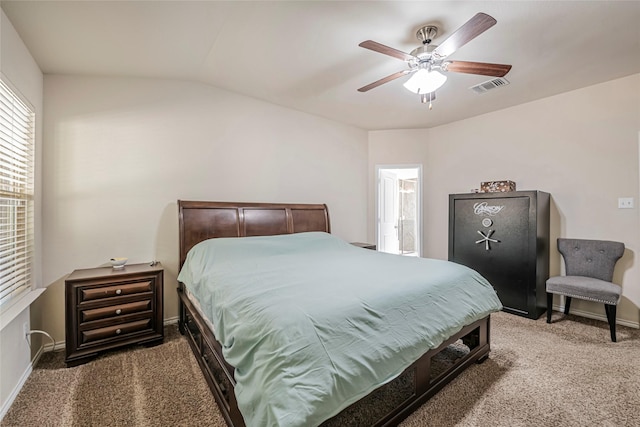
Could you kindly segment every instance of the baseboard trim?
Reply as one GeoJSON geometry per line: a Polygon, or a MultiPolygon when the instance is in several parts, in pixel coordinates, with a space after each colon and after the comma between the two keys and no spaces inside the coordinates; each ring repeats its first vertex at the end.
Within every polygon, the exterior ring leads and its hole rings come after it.
{"type": "Polygon", "coordinates": [[[16,385],[0,409],[0,421],[2,420],[8,411],[22,388],[32,372],[34,364],[30,363],[27,367],[25,371],[16,385]]]}
{"type": "Polygon", "coordinates": [[[166,326],[178,323],[179,319],[179,316],[174,316],[176,317],[166,318],[164,320],[164,326],[166,326]]]}
{"type": "MultiPolygon", "coordinates": [[[[601,315],[590,312],[575,309],[571,309],[570,314],[591,319],[598,320],[608,323],[608,320],[605,315],[601,315]]],[[[640,323],[628,320],[617,318],[616,320],[616,324],[637,329],[640,329],[640,323]]],[[[553,310],[564,313],[564,305],[553,305],[553,310]]]]}

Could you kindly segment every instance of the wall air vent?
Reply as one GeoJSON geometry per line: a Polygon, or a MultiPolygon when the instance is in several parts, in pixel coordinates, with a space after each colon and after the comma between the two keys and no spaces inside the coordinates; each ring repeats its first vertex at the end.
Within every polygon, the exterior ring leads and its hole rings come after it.
{"type": "Polygon", "coordinates": [[[495,78],[469,88],[478,94],[482,94],[488,91],[510,84],[510,82],[504,78],[495,78]]]}

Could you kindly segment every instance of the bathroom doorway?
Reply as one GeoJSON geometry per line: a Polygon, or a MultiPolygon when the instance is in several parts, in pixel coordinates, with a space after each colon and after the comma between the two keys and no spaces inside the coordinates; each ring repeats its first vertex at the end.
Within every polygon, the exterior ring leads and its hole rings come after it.
{"type": "Polygon", "coordinates": [[[422,247],[421,236],[422,223],[421,206],[421,195],[422,165],[385,166],[376,166],[377,187],[377,228],[376,232],[378,250],[385,252],[407,256],[420,256],[422,247]]]}

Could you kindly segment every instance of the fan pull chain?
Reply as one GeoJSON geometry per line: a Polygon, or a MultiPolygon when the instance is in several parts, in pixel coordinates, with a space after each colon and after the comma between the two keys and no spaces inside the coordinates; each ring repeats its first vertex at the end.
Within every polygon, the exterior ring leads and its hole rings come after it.
{"type": "MultiPolygon", "coordinates": [[[[429,110],[432,110],[432,94],[434,92],[431,92],[430,94],[429,92],[428,106],[429,110]]],[[[422,104],[426,104],[427,102],[427,94],[424,94],[424,93],[420,95],[422,104]]]]}

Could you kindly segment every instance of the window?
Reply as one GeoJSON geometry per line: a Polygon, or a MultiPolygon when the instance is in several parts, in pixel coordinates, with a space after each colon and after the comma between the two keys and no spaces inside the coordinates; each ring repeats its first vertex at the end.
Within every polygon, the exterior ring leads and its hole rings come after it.
{"type": "Polygon", "coordinates": [[[4,304],[24,291],[31,290],[34,231],[34,140],[35,116],[33,109],[20,100],[16,94],[0,79],[0,305],[4,304]]]}

